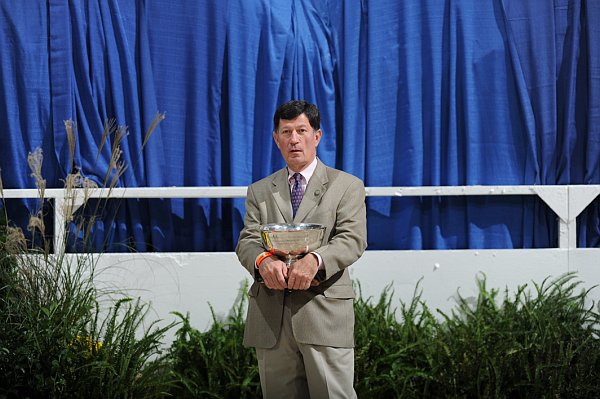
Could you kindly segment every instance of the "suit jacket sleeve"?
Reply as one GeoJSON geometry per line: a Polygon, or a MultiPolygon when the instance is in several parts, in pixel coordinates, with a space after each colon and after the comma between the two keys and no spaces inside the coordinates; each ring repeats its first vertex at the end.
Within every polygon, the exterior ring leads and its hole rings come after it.
{"type": "Polygon", "coordinates": [[[354,263],[363,253],[367,245],[365,191],[363,181],[353,176],[341,195],[336,211],[336,220],[328,241],[325,245],[319,248],[315,251],[321,255],[325,268],[325,280],[354,263]]]}
{"type": "Polygon", "coordinates": [[[241,231],[236,249],[236,253],[240,262],[254,278],[255,274],[255,261],[258,255],[265,251],[260,235],[259,228],[261,223],[260,218],[260,213],[257,201],[251,184],[248,188],[245,204],[246,213],[245,211],[244,227],[241,231]]]}

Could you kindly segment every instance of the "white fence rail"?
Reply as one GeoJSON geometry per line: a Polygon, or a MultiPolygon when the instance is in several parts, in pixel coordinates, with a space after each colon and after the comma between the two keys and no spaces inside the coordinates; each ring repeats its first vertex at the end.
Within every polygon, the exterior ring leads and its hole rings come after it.
{"type": "MultiPolygon", "coordinates": [[[[370,197],[379,196],[393,197],[424,196],[476,196],[537,195],[557,214],[559,226],[559,248],[576,248],[577,217],[600,193],[600,185],[570,185],[542,186],[533,185],[529,186],[443,186],[421,187],[366,187],[366,195],[370,197]]],[[[243,198],[246,194],[247,186],[232,186],[230,187],[160,187],[120,188],[87,190],[85,195],[90,198],[170,198],[243,198]]],[[[45,197],[54,199],[55,203],[54,222],[55,229],[54,248],[61,249],[64,243],[65,223],[65,213],[57,210],[62,210],[69,204],[81,205],[84,197],[84,189],[76,189],[68,191],[64,189],[45,189],[45,197]]],[[[38,189],[4,189],[4,198],[38,198],[38,189]]]]}

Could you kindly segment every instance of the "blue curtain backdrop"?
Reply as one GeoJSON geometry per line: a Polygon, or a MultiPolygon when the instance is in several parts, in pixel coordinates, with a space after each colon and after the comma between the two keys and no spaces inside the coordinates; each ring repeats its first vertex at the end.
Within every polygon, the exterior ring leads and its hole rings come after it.
{"type": "MultiPolygon", "coordinates": [[[[130,166],[120,180],[119,186],[244,186],[284,166],[271,137],[273,110],[282,102],[298,97],[316,103],[322,111],[323,138],[317,154],[324,162],[359,176],[369,186],[600,184],[600,2],[579,0],[534,1],[510,0],[414,1],[354,0],[216,0],[196,1],[92,0],[8,1],[0,1],[0,164],[4,188],[35,187],[26,162],[27,153],[40,146],[44,152],[44,175],[50,187],[60,187],[70,168],[68,141],[63,121],[71,118],[78,124],[75,163],[84,175],[102,183],[110,158],[110,142],[98,154],[104,123],[111,118],[130,129],[122,144],[123,158],[130,166]],[[144,135],[157,111],[167,113],[142,153],[144,135]]],[[[520,248],[557,246],[557,216],[536,197],[368,198],[369,249],[520,248]]],[[[141,251],[216,251],[233,249],[242,224],[244,200],[127,200],[112,208],[113,216],[95,226],[98,250],[124,250],[123,242],[141,251]]],[[[600,247],[600,204],[597,199],[579,218],[578,246],[600,247]]],[[[10,202],[11,214],[36,206],[34,201],[10,202]]]]}

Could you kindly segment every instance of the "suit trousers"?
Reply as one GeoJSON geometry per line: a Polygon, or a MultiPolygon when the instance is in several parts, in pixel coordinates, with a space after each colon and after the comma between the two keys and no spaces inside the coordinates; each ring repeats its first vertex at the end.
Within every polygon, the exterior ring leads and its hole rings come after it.
{"type": "Polygon", "coordinates": [[[298,343],[294,336],[291,321],[291,312],[289,301],[285,301],[282,329],[277,343],[272,349],[256,348],[263,399],[289,399],[293,398],[302,399],[356,399],[356,394],[353,387],[354,371],[354,348],[339,348],[298,343]]]}

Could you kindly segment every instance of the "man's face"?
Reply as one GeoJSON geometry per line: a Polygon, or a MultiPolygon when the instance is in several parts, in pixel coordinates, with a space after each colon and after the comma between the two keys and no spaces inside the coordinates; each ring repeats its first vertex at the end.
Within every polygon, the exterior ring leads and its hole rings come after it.
{"type": "Polygon", "coordinates": [[[280,119],[278,131],[273,132],[273,137],[288,167],[295,172],[300,172],[312,162],[316,156],[316,150],[321,138],[322,134],[320,129],[315,132],[311,126],[309,121],[305,114],[302,114],[292,120],[280,119]]]}

